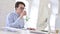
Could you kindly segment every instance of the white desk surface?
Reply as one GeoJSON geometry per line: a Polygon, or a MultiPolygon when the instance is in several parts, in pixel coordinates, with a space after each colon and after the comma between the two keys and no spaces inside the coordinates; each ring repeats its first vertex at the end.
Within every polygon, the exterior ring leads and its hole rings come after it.
{"type": "MultiPolygon", "coordinates": [[[[20,29],[16,29],[15,28],[16,32],[5,31],[5,30],[0,29],[0,34],[47,34],[47,32],[36,31],[32,30],[20,29]]],[[[15,29],[13,28],[12,28],[13,30],[15,29]]]]}

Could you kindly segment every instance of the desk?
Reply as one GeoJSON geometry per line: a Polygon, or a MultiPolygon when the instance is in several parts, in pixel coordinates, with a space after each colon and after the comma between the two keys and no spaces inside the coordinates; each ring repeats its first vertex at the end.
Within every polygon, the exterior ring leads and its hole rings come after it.
{"type": "MultiPolygon", "coordinates": [[[[42,31],[26,30],[26,29],[15,29],[16,31],[15,32],[5,31],[5,30],[0,29],[0,34],[47,34],[46,32],[41,32],[42,31]]],[[[13,28],[14,29],[14,28],[13,28]]]]}

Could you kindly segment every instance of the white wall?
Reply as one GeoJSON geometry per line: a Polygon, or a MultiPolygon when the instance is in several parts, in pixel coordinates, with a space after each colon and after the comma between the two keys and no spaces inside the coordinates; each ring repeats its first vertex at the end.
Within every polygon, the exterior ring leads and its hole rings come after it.
{"type": "Polygon", "coordinates": [[[13,11],[14,7],[15,0],[0,0],[0,27],[5,26],[6,21],[6,17],[9,12],[11,12],[12,9],[13,11]]]}

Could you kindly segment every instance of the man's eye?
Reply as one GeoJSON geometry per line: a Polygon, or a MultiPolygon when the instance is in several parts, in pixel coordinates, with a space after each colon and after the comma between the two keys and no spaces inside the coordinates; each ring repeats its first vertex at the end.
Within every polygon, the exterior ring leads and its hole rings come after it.
{"type": "Polygon", "coordinates": [[[20,9],[25,9],[21,7],[20,9]]]}

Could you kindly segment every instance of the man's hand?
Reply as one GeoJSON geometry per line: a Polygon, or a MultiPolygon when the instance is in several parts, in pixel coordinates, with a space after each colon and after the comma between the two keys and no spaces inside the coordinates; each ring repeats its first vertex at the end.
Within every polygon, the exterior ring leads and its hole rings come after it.
{"type": "Polygon", "coordinates": [[[26,15],[26,11],[23,11],[24,17],[26,15]]]}
{"type": "Polygon", "coordinates": [[[24,11],[20,14],[20,18],[21,18],[26,15],[26,11],[24,11]]]}
{"type": "Polygon", "coordinates": [[[29,30],[35,30],[35,28],[26,28],[29,30]]]}

